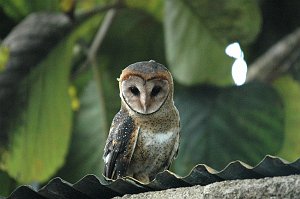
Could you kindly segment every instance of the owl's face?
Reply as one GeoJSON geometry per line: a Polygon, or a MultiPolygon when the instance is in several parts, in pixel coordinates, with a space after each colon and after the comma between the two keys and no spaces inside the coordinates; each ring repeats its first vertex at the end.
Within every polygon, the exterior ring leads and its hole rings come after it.
{"type": "Polygon", "coordinates": [[[138,113],[143,114],[151,114],[159,110],[163,105],[167,99],[170,92],[170,86],[167,80],[160,77],[154,78],[156,77],[146,80],[139,76],[132,75],[127,78],[121,82],[120,91],[121,97],[129,107],[129,108],[138,113]]]}

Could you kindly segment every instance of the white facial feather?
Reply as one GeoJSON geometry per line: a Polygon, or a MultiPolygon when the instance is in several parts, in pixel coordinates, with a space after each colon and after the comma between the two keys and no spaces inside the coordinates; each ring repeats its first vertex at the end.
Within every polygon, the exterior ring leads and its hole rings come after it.
{"type": "Polygon", "coordinates": [[[150,114],[158,111],[167,99],[170,90],[168,81],[164,79],[159,79],[145,80],[140,77],[136,76],[131,76],[127,79],[122,81],[121,86],[120,97],[125,103],[129,110],[133,110],[136,112],[144,114],[150,114]]]}

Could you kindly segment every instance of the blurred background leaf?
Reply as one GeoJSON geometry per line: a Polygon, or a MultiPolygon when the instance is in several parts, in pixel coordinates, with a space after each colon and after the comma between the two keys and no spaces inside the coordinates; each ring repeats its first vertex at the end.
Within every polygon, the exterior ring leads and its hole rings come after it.
{"type": "Polygon", "coordinates": [[[212,1],[204,0],[195,1],[191,0],[183,0],[191,10],[198,18],[203,24],[202,24],[215,38],[215,40],[220,40],[220,43],[230,43],[234,41],[238,41],[242,44],[246,44],[252,42],[256,37],[260,30],[261,24],[261,17],[260,10],[257,4],[257,2],[248,0],[242,0],[238,1],[232,0],[225,1],[221,0],[212,1]]]}
{"type": "MultiPolygon", "coordinates": [[[[0,132],[1,138],[0,142],[2,146],[7,143],[7,137],[9,133],[9,129],[11,126],[11,121],[15,120],[19,111],[25,106],[26,88],[22,83],[24,78],[26,78],[31,71],[36,67],[41,60],[46,58],[50,48],[53,49],[71,29],[71,25],[70,21],[66,16],[58,14],[45,14],[41,13],[39,14],[32,14],[25,19],[16,27],[12,31],[4,40],[1,45],[1,49],[7,49],[8,55],[4,68],[4,69],[0,75],[0,86],[1,90],[0,95],[0,103],[2,107],[0,110],[0,132]]],[[[2,51],[2,56],[5,55],[5,51],[2,51]]]]}
{"type": "Polygon", "coordinates": [[[3,70],[4,72],[4,70],[9,59],[9,49],[6,47],[1,45],[0,48],[0,74],[3,70]]]}
{"type": "Polygon", "coordinates": [[[199,83],[209,83],[219,85],[227,85],[232,82],[230,70],[230,66],[232,62],[224,53],[224,49],[230,42],[235,41],[247,43],[253,40],[256,36],[259,30],[260,24],[260,15],[259,10],[255,2],[246,0],[240,1],[204,1],[165,0],[165,13],[164,26],[166,42],[166,52],[167,58],[171,71],[178,82],[187,85],[191,85],[199,83]]]}
{"type": "Polygon", "coordinates": [[[0,189],[0,193],[1,195],[5,195],[6,196],[10,194],[13,189],[15,189],[16,185],[17,185],[16,181],[11,178],[6,172],[0,171],[0,185],[1,183],[0,189]]]}
{"type": "Polygon", "coordinates": [[[184,87],[178,92],[177,97],[175,101],[180,113],[182,126],[180,152],[173,166],[175,172],[181,175],[187,175],[190,170],[199,162],[209,165],[218,170],[224,168],[229,162],[237,159],[253,165],[257,163],[267,154],[274,154],[278,152],[282,144],[284,123],[282,102],[280,98],[272,88],[264,84],[253,83],[238,87],[221,88],[207,87],[192,87],[188,88],[184,87]]]}
{"type": "Polygon", "coordinates": [[[300,150],[299,139],[300,141],[300,132],[299,134],[300,125],[299,120],[300,122],[300,86],[297,81],[293,80],[291,76],[284,76],[277,79],[274,83],[274,87],[276,88],[283,100],[285,108],[285,127],[284,131],[285,133],[283,146],[278,154],[280,157],[284,157],[286,160],[293,161],[297,160],[299,158],[300,150]]]}
{"type": "MultiPolygon", "coordinates": [[[[20,183],[42,182],[48,179],[52,175],[64,164],[71,136],[71,125],[72,114],[70,100],[68,93],[70,68],[71,70],[72,54],[74,45],[80,35],[84,35],[88,29],[83,25],[78,28],[65,40],[52,48],[48,48],[48,53],[41,62],[39,62],[32,70],[28,64],[29,70],[20,69],[30,74],[24,78],[18,86],[26,98],[20,113],[12,122],[10,130],[10,144],[8,150],[2,158],[3,164],[3,169],[5,170],[20,183]]],[[[10,63],[10,68],[17,68],[16,62],[10,63]]],[[[39,15],[40,19],[44,17],[51,17],[51,15],[39,15]]],[[[25,37],[31,33],[23,34],[24,40],[29,39],[25,37]]],[[[43,34],[39,35],[36,36],[43,37],[43,34]]],[[[61,29],[53,29],[58,31],[61,29]]],[[[41,41],[40,45],[44,45],[41,41]]],[[[66,34],[67,32],[63,33],[58,34],[66,34]]]]}
{"type": "Polygon", "coordinates": [[[72,45],[70,44],[61,44],[50,53],[48,57],[36,67],[24,81],[21,85],[26,91],[26,105],[23,109],[21,115],[13,122],[10,136],[11,136],[10,150],[4,158],[4,168],[9,174],[22,183],[28,183],[38,181],[44,181],[56,171],[57,167],[62,166],[70,137],[71,119],[71,109],[69,101],[69,97],[66,92],[68,85],[68,75],[70,67],[71,57],[71,49],[72,45]],[[53,83],[54,78],[56,83],[53,83]]]}
{"type": "Polygon", "coordinates": [[[58,176],[60,176],[64,179],[70,182],[74,183],[80,179],[88,173],[92,173],[101,176],[103,169],[103,163],[102,156],[106,138],[106,133],[99,133],[103,131],[103,124],[101,112],[101,107],[99,103],[99,96],[94,94],[97,93],[97,88],[94,81],[89,81],[83,90],[80,95],[80,110],[75,113],[73,130],[73,134],[68,155],[66,161],[65,166],[59,171],[58,176]]]}

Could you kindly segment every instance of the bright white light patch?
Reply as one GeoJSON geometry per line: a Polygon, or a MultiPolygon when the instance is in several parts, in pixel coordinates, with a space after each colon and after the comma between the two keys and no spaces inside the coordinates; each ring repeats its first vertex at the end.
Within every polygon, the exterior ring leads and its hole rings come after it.
{"type": "Polygon", "coordinates": [[[244,84],[246,80],[247,70],[247,64],[244,59],[243,51],[241,50],[240,46],[237,42],[231,44],[226,47],[225,52],[227,55],[236,59],[232,66],[232,76],[235,83],[235,84],[239,86],[244,84]]]}
{"type": "Polygon", "coordinates": [[[247,69],[247,65],[244,59],[240,58],[238,59],[236,59],[232,66],[232,76],[235,83],[235,84],[239,86],[244,84],[246,80],[247,69]]]}
{"type": "Polygon", "coordinates": [[[236,59],[241,58],[243,58],[243,53],[240,47],[239,43],[235,42],[236,43],[233,43],[227,46],[225,50],[225,51],[227,55],[236,59]]]}

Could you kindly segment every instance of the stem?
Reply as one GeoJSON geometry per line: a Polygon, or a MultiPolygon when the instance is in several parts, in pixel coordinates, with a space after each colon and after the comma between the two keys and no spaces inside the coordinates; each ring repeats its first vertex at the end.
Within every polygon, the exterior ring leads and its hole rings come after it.
{"type": "Polygon", "coordinates": [[[92,65],[93,75],[94,73],[94,78],[98,92],[99,96],[99,101],[101,109],[102,120],[103,124],[103,130],[104,132],[108,132],[107,114],[106,113],[105,101],[102,80],[101,74],[97,63],[97,54],[110,27],[114,18],[115,18],[117,11],[116,9],[112,9],[107,12],[99,29],[96,34],[96,35],[88,52],[87,57],[87,63],[89,63],[92,65]]]}
{"type": "Polygon", "coordinates": [[[109,5],[105,5],[97,6],[90,10],[89,11],[81,12],[76,13],[76,22],[80,23],[80,22],[85,20],[97,14],[108,11],[112,9],[118,9],[123,7],[123,5],[121,3],[117,2],[117,3],[109,5]]]}
{"type": "Polygon", "coordinates": [[[86,12],[78,13],[76,15],[76,24],[80,23],[85,20],[95,15],[103,12],[108,11],[101,25],[91,46],[87,51],[88,51],[86,54],[87,58],[76,71],[72,73],[71,79],[76,79],[77,76],[88,69],[89,65],[96,55],[106,34],[111,24],[110,23],[112,22],[117,10],[125,7],[121,0],[118,0],[117,2],[111,5],[99,6],[95,7],[95,8],[86,12]]]}
{"type": "Polygon", "coordinates": [[[89,50],[88,55],[88,59],[91,61],[96,58],[96,55],[102,43],[105,36],[108,31],[108,30],[111,25],[114,18],[116,14],[116,10],[114,9],[110,9],[105,16],[101,26],[100,27],[97,33],[89,50]]]}

